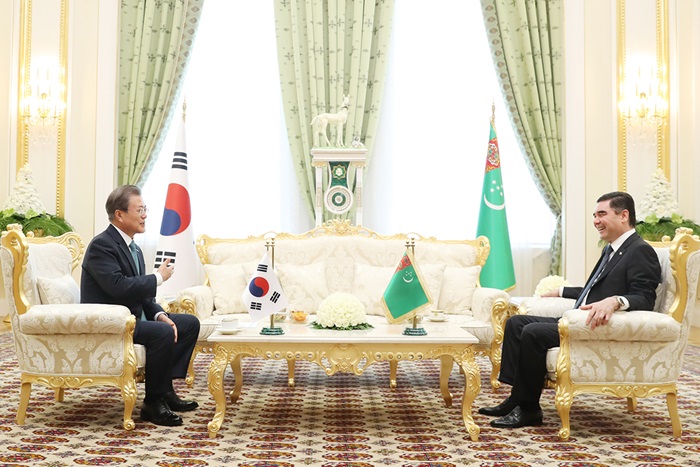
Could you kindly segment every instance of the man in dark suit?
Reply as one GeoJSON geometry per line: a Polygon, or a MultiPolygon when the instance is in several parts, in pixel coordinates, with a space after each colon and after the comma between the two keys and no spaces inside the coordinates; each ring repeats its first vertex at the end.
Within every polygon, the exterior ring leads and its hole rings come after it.
{"type": "Polygon", "coordinates": [[[168,258],[153,274],[145,274],[145,265],[142,253],[133,241],[134,234],[145,232],[147,209],[142,199],[140,189],[132,184],[116,188],[107,198],[106,207],[110,225],[90,242],[83,261],[81,284],[81,302],[125,305],[137,319],[134,334],[134,342],[146,346],[145,387],[145,397],[141,412],[141,421],[150,421],[158,425],[177,426],[183,423],[182,418],[172,411],[192,411],[198,407],[197,402],[181,400],[174,391],[172,378],[184,378],[199,332],[199,320],[194,316],[186,314],[167,314],[155,300],[156,288],[173,275],[173,269],[168,258]]]}
{"type": "MultiPolygon", "coordinates": [[[[607,324],[612,314],[620,310],[653,310],[656,294],[655,290],[661,279],[661,270],[656,252],[635,231],[636,218],[634,201],[629,194],[622,192],[612,192],[599,197],[593,216],[593,225],[598,230],[600,239],[608,243],[585,287],[567,287],[549,292],[543,296],[572,298],[577,300],[574,307],[589,311],[586,324],[592,328],[607,324]]],[[[492,426],[500,428],[512,428],[542,424],[542,413],[539,402],[546,372],[546,354],[548,349],[559,346],[558,318],[517,315],[507,320],[504,337],[500,381],[512,385],[510,396],[498,406],[478,409],[480,414],[501,417],[490,422],[492,426]]]]}

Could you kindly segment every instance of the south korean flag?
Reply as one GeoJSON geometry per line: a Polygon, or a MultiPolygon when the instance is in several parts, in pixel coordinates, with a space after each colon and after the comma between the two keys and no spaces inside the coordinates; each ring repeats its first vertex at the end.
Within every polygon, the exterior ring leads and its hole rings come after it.
{"type": "Polygon", "coordinates": [[[288,306],[288,302],[275,272],[270,263],[267,252],[266,252],[259,264],[242,295],[242,301],[247,308],[251,317],[251,321],[256,322],[263,318],[267,317],[284,309],[288,306]]]}

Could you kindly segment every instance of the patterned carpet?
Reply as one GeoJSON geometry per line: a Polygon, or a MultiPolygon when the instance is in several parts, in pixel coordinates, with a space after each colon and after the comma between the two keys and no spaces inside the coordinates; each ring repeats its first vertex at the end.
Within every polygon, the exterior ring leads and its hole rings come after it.
{"type": "MultiPolygon", "coordinates": [[[[53,392],[40,386],[34,386],[25,427],[16,426],[14,419],[19,397],[17,368],[10,333],[0,336],[0,465],[66,466],[85,465],[116,466],[312,466],[347,467],[383,466],[440,467],[471,465],[488,467],[529,466],[589,467],[600,466],[700,466],[700,347],[689,347],[679,390],[679,406],[685,435],[680,439],[673,439],[664,396],[640,400],[636,414],[626,413],[624,400],[594,396],[577,396],[572,411],[572,439],[562,443],[557,436],[558,418],[552,402],[553,392],[548,390],[543,397],[545,426],[512,430],[490,429],[487,416],[473,415],[482,429],[479,443],[470,441],[460,418],[461,383],[455,370],[449,384],[455,399],[452,408],[445,408],[438,390],[439,366],[434,362],[402,363],[399,368],[399,388],[395,391],[388,390],[388,365],[375,364],[361,377],[342,375],[327,377],[317,366],[298,363],[295,390],[286,387],[286,363],[244,359],[244,386],[240,402],[230,409],[217,439],[208,439],[207,425],[214,412],[205,377],[211,356],[197,357],[197,379],[192,390],[180,384],[177,389],[182,396],[200,401],[199,410],[184,414],[185,426],[169,428],[141,422],[135,409],[136,430],[128,432],[121,428],[122,406],[117,389],[95,388],[66,391],[65,403],[54,403],[53,392]]],[[[479,359],[484,379],[475,407],[497,404],[504,395],[492,391],[485,380],[488,361],[479,359]]]]}

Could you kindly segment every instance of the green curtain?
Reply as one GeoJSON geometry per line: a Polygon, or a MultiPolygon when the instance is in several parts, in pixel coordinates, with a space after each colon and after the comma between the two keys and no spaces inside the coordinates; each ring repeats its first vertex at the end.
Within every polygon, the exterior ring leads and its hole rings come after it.
{"type": "Polygon", "coordinates": [[[117,178],[118,184],[134,184],[142,186],[156,161],[175,110],[178,97],[181,90],[203,6],[204,0],[121,0],[121,15],[119,75],[118,128],[118,157],[117,178]]]}
{"type": "Polygon", "coordinates": [[[562,48],[563,40],[562,33],[563,17],[561,0],[535,0],[523,1],[501,0],[481,0],[487,35],[495,67],[511,121],[533,179],[551,211],[556,217],[556,229],[552,239],[552,258],[550,273],[559,274],[561,270],[562,169],[561,108],[563,101],[562,77],[563,73],[562,48]]]}
{"type": "MultiPolygon", "coordinates": [[[[275,13],[280,79],[288,138],[298,180],[309,211],[313,217],[315,193],[314,170],[311,164],[310,150],[313,144],[311,121],[315,115],[328,112],[338,112],[345,94],[350,96],[349,115],[342,135],[347,148],[355,138],[360,140],[368,150],[368,163],[374,141],[385,80],[391,25],[394,8],[394,0],[357,1],[349,0],[276,0],[275,13]]],[[[328,134],[332,141],[335,134],[328,134]]]]}

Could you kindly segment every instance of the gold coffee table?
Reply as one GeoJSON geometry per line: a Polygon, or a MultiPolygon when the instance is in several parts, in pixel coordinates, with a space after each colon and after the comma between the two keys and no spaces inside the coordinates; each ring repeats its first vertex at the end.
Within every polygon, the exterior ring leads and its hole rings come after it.
{"type": "Polygon", "coordinates": [[[226,367],[230,365],[234,372],[235,382],[234,388],[230,393],[231,402],[235,403],[239,398],[243,384],[241,362],[242,357],[255,357],[273,360],[287,360],[289,365],[289,383],[293,387],[294,361],[304,360],[318,364],[329,376],[339,372],[361,375],[369,365],[381,361],[390,361],[392,387],[395,387],[397,366],[399,362],[437,359],[441,360],[440,389],[447,408],[452,405],[452,396],[448,388],[448,381],[454,362],[462,370],[465,380],[462,402],[462,416],[465,427],[472,440],[476,441],[480,432],[472,417],[472,404],[480,390],[480,374],[475,359],[474,347],[479,340],[458,325],[448,323],[422,323],[428,334],[424,336],[406,336],[402,334],[406,324],[391,325],[382,317],[372,316],[368,318],[374,329],[351,331],[317,330],[307,324],[281,323],[276,325],[285,330],[283,335],[269,336],[260,334],[261,323],[252,328],[244,326],[241,331],[230,335],[224,335],[217,331],[208,338],[214,349],[214,357],[208,372],[208,386],[217,406],[212,420],[208,425],[209,437],[215,438],[224,420],[226,409],[226,398],[223,384],[226,367]]]}

